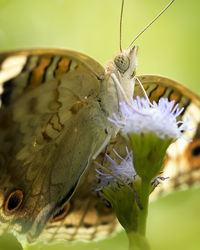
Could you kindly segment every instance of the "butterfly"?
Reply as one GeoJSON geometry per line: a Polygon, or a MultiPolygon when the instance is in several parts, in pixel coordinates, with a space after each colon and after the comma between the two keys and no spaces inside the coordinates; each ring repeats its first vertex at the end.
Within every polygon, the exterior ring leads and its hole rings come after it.
{"type": "MultiPolygon", "coordinates": [[[[40,240],[51,242],[57,240],[69,240],[84,239],[89,240],[109,235],[116,230],[119,226],[112,208],[94,192],[93,183],[95,179],[95,168],[94,159],[100,163],[104,161],[105,147],[107,154],[114,158],[113,148],[123,157],[126,153],[127,142],[118,132],[117,128],[109,122],[107,118],[120,113],[119,104],[125,97],[129,99],[138,95],[143,96],[141,89],[136,83],[135,77],[137,65],[137,46],[133,47],[121,52],[109,63],[105,69],[97,62],[88,56],[75,51],[52,49],[20,50],[0,54],[0,92],[1,96],[0,123],[0,165],[1,169],[0,184],[0,234],[9,231],[13,231],[26,236],[29,242],[40,240]]],[[[192,185],[200,181],[199,161],[200,147],[199,140],[200,98],[176,82],[161,76],[142,75],[138,77],[145,89],[150,101],[157,101],[163,96],[178,103],[185,109],[180,118],[184,118],[188,115],[193,118],[192,124],[195,129],[192,133],[186,133],[185,137],[193,139],[193,142],[178,141],[169,148],[165,166],[165,173],[171,177],[157,192],[163,192],[177,187],[183,184],[192,185]]]]}
{"type": "MultiPolygon", "coordinates": [[[[0,211],[1,233],[11,230],[27,235],[29,241],[43,239],[50,242],[59,239],[75,240],[80,239],[91,239],[108,235],[115,231],[119,226],[111,207],[102,201],[100,197],[93,191],[92,183],[95,178],[95,165],[91,163],[95,155],[96,160],[101,163],[104,157],[101,151],[107,146],[106,153],[113,157],[113,148],[122,156],[126,155],[125,147],[127,143],[123,138],[108,121],[107,117],[118,112],[120,95],[111,76],[110,68],[105,71],[96,61],[85,55],[73,51],[51,50],[28,50],[5,53],[0,55],[1,69],[0,73],[2,90],[1,96],[0,123],[1,144],[0,155],[1,164],[0,191],[0,211]]],[[[174,101],[184,108],[183,119],[188,115],[193,118],[192,124],[195,130],[185,135],[188,139],[193,138],[192,143],[181,139],[169,147],[165,173],[171,177],[158,191],[159,192],[176,188],[182,184],[192,185],[200,181],[200,143],[199,139],[200,101],[199,97],[178,83],[164,77],[151,75],[144,75],[139,77],[151,101],[158,101],[162,96],[174,101]]],[[[137,47],[129,51],[128,57],[131,61],[128,71],[133,81],[136,68],[137,47]]],[[[141,88],[136,84],[134,92],[128,86],[128,94],[142,96],[141,88]]],[[[124,67],[124,63],[121,64],[122,54],[114,60],[124,67]]],[[[123,70],[120,68],[120,82],[122,82],[123,70]]],[[[114,62],[108,66],[113,70],[114,62]]],[[[127,83],[125,78],[125,88],[127,83]]]]}

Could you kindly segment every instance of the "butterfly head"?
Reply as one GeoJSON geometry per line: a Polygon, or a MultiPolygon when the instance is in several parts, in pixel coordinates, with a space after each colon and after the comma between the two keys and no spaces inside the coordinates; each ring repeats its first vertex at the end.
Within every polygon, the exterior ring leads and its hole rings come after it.
{"type": "Polygon", "coordinates": [[[132,77],[135,75],[137,67],[137,54],[138,48],[137,46],[133,46],[133,48],[129,49],[127,49],[119,53],[114,59],[114,63],[116,68],[122,75],[126,75],[130,77],[132,77]]]}

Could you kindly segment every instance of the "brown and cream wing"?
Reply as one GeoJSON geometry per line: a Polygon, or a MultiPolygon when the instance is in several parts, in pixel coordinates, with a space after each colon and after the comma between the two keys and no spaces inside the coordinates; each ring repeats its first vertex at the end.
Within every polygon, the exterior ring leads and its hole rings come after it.
{"type": "Polygon", "coordinates": [[[125,147],[129,147],[125,138],[119,134],[111,140],[105,151],[100,154],[93,163],[85,175],[81,180],[81,182],[70,200],[60,211],[52,217],[38,239],[39,240],[43,240],[47,242],[61,241],[66,240],[70,241],[79,240],[93,240],[108,236],[120,229],[121,227],[112,208],[109,203],[102,199],[95,190],[98,180],[96,177],[97,173],[95,169],[99,167],[95,164],[96,160],[99,164],[103,164],[105,167],[110,166],[110,162],[105,157],[105,153],[109,154],[110,157],[120,163],[120,159],[116,155],[113,149],[115,149],[121,156],[126,157],[127,152],[125,147]]]}
{"type": "MultiPolygon", "coordinates": [[[[179,108],[184,107],[184,110],[180,118],[184,120],[189,117],[193,120],[189,123],[189,127],[194,129],[193,131],[189,131],[184,133],[184,138],[179,139],[169,147],[167,156],[165,164],[165,168],[164,175],[170,177],[168,181],[167,179],[161,186],[157,188],[156,192],[169,192],[174,189],[181,186],[195,185],[200,183],[200,97],[185,87],[174,81],[168,78],[160,76],[154,75],[143,75],[138,77],[143,85],[149,97],[150,101],[159,101],[160,97],[167,98],[171,101],[171,100],[175,100],[175,103],[179,103],[179,108]]],[[[139,95],[142,96],[141,89],[136,85],[135,96],[139,95]]]]}
{"type": "Polygon", "coordinates": [[[39,240],[49,242],[61,241],[65,240],[69,241],[80,240],[90,240],[99,239],[110,235],[114,232],[120,227],[113,210],[111,206],[100,197],[95,190],[95,169],[96,165],[94,165],[86,174],[70,200],[66,204],[60,211],[52,217],[38,239],[39,240]]]}
{"type": "Polygon", "coordinates": [[[95,60],[76,52],[57,50],[30,50],[1,54],[0,59],[1,100],[0,119],[0,152],[2,171],[0,182],[1,201],[0,220],[8,223],[3,223],[2,232],[13,226],[18,231],[24,233],[30,231],[32,239],[38,235],[51,215],[70,198],[83,172],[90,162],[92,156],[101,145],[107,136],[106,131],[107,118],[102,113],[100,106],[95,98],[99,92],[101,82],[101,78],[104,74],[104,70],[95,60]],[[13,203],[15,197],[20,207],[13,203]]]}

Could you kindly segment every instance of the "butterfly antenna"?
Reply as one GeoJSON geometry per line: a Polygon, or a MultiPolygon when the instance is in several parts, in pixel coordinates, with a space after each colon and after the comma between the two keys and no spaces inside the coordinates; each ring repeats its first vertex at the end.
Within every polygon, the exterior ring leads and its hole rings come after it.
{"type": "Polygon", "coordinates": [[[121,10],[120,17],[120,52],[122,52],[122,20],[123,14],[124,4],[124,0],[122,0],[121,10]]]}
{"type": "Polygon", "coordinates": [[[158,15],[141,31],[133,40],[132,40],[127,49],[131,47],[131,46],[143,32],[157,20],[169,7],[175,0],[172,0],[158,15]]]}

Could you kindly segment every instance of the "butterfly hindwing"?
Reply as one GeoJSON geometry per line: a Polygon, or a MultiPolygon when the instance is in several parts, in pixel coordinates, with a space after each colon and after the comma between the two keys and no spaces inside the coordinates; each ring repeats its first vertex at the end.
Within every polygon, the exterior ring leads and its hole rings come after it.
{"type": "MultiPolygon", "coordinates": [[[[109,155],[112,159],[116,159],[117,162],[120,163],[121,159],[117,157],[113,149],[115,149],[120,155],[125,157],[127,153],[126,148],[127,147],[131,148],[127,144],[126,139],[119,134],[115,138],[111,140],[109,144],[103,152],[98,156],[89,169],[83,178],[77,189],[71,199],[68,203],[67,211],[65,214],[65,209],[62,210],[62,217],[54,216],[52,220],[49,221],[46,227],[41,234],[38,240],[45,240],[46,242],[50,242],[66,240],[70,241],[77,240],[92,240],[102,238],[110,235],[117,230],[120,229],[120,225],[111,206],[107,201],[103,200],[101,196],[95,190],[98,183],[96,168],[98,168],[95,162],[102,164],[106,167],[110,167],[110,163],[105,157],[105,153],[109,155]]],[[[60,213],[56,214],[60,216],[60,213]]]]}
{"type": "Polygon", "coordinates": [[[111,206],[100,197],[95,190],[95,177],[96,173],[95,169],[96,165],[94,164],[86,174],[79,185],[73,196],[67,204],[67,210],[65,208],[56,214],[54,216],[48,223],[46,227],[41,234],[38,240],[43,240],[47,242],[51,242],[67,240],[67,241],[82,240],[91,240],[108,236],[114,232],[119,226],[114,212],[111,206]]]}
{"type": "MultiPolygon", "coordinates": [[[[160,98],[167,98],[171,101],[174,100],[175,104],[179,104],[179,108],[185,108],[179,118],[182,120],[186,120],[188,116],[191,120],[189,123],[189,127],[191,130],[184,133],[184,138],[179,139],[169,147],[168,152],[165,163],[164,170],[164,176],[170,178],[157,188],[153,194],[154,195],[157,193],[170,192],[176,188],[194,185],[199,183],[200,179],[200,110],[200,98],[194,93],[178,83],[177,82],[165,77],[154,75],[143,75],[138,77],[143,85],[149,97],[150,101],[154,101],[158,102],[160,98]]],[[[142,96],[139,86],[136,85],[135,96],[139,95],[142,96]]]]}

